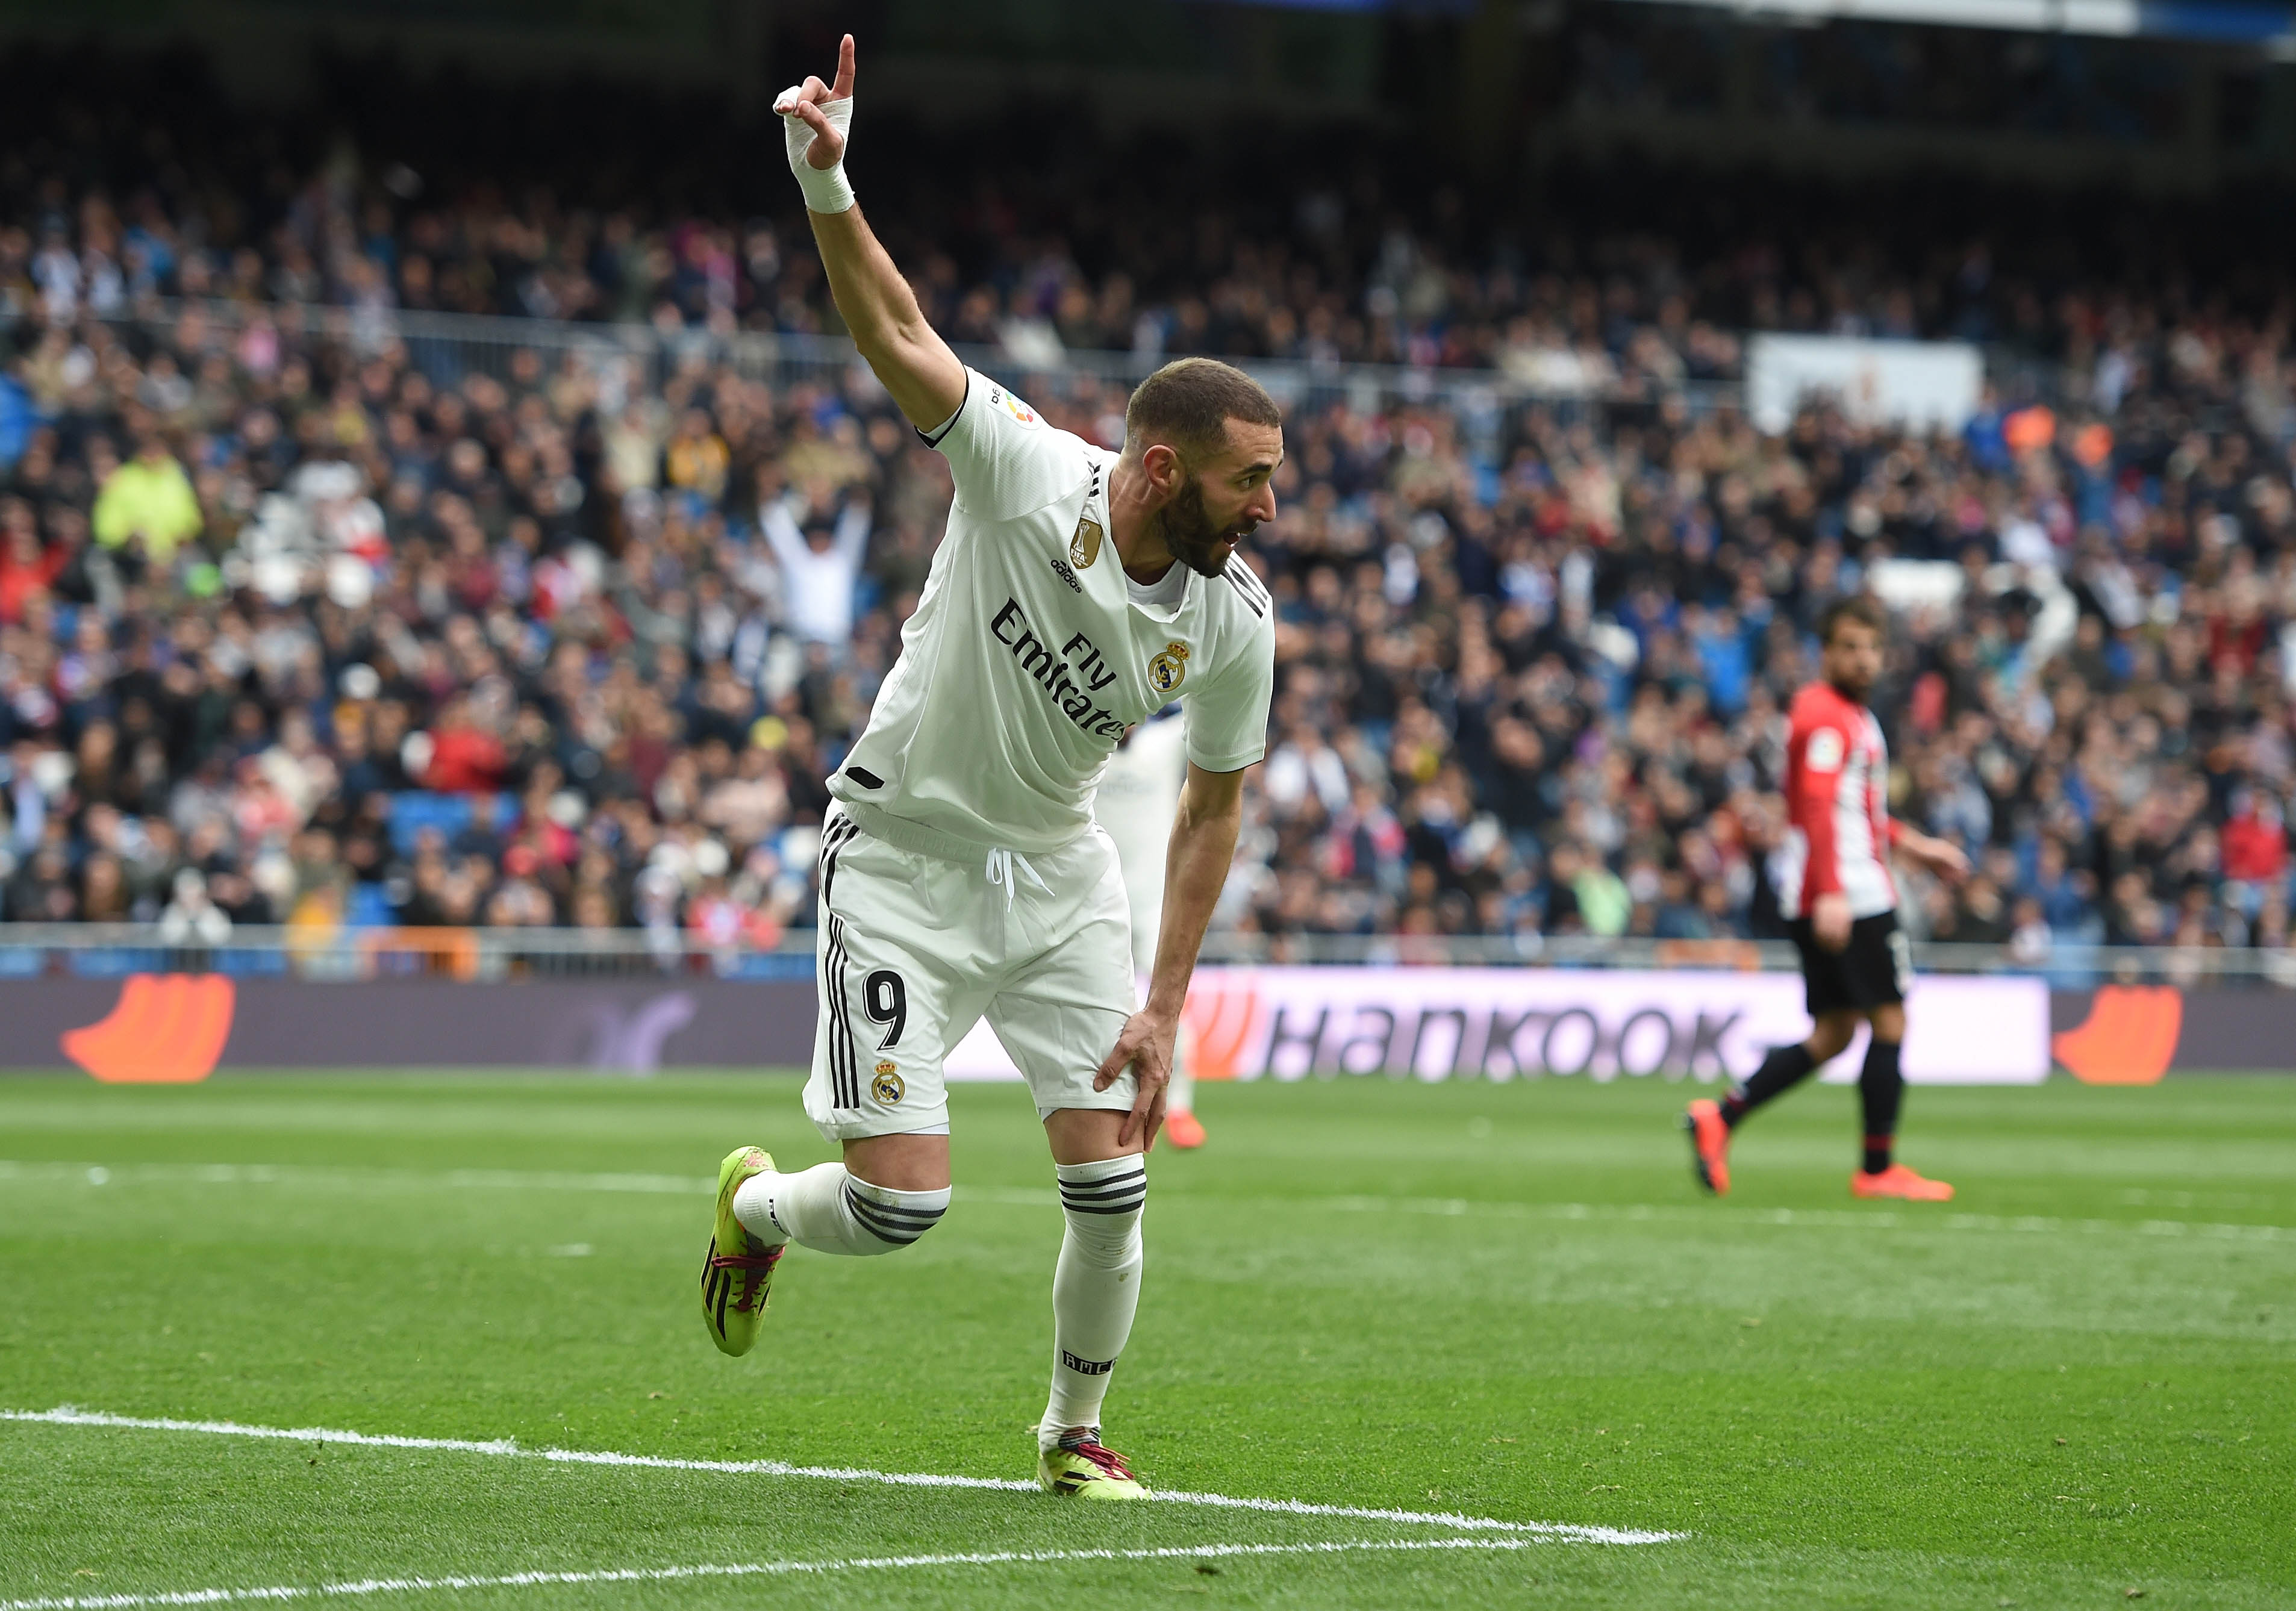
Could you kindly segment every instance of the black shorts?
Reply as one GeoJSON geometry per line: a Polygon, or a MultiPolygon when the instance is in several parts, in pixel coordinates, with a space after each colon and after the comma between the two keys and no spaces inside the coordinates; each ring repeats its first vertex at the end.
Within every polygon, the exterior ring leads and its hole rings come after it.
{"type": "Polygon", "coordinates": [[[1792,919],[1788,928],[1800,957],[1807,994],[1807,1009],[1812,1017],[1844,1010],[1864,1010],[1902,1002],[1911,980],[1910,948],[1892,911],[1854,920],[1846,947],[1836,953],[1818,945],[1810,919],[1792,919]]]}

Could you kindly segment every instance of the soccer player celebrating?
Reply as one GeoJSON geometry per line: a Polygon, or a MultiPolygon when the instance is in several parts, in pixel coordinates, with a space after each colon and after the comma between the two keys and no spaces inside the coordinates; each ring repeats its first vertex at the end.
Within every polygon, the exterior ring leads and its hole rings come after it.
{"type": "Polygon", "coordinates": [[[1734,1084],[1721,1101],[1693,1100],[1685,1116],[1698,1180],[1718,1196],[1729,1190],[1727,1151],[1732,1132],[1751,1112],[1793,1086],[1848,1047],[1861,1018],[1873,1031],[1859,1081],[1864,1122],[1864,1154],[1850,1187],[1857,1197],[1947,1201],[1954,1190],[1891,1160],[1904,1086],[1900,1060],[1911,956],[1895,917],[1896,892],[1883,846],[1936,873],[1958,879],[1969,866],[1960,848],[1890,821],[1886,809],[1887,754],[1882,729],[1865,704],[1881,668],[1884,619],[1877,604],[1863,597],[1834,602],[1820,617],[1821,680],[1800,691],[1791,707],[1784,785],[1790,827],[1775,864],[1781,903],[1801,959],[1813,1033],[1800,1044],[1773,1048],[1751,1078],[1734,1084]]]}
{"type": "MultiPolygon", "coordinates": [[[[1136,973],[1152,977],[1165,883],[1168,842],[1186,765],[1185,734],[1169,708],[1132,730],[1118,749],[1100,783],[1095,804],[1095,817],[1114,843],[1123,875],[1130,913],[1136,973]]],[[[1193,1085],[1185,1026],[1175,1045],[1163,1135],[1171,1145],[1187,1150],[1202,1145],[1207,1134],[1193,1111],[1193,1085]]]]}
{"type": "Polygon", "coordinates": [[[724,1160],[701,1290],[706,1324],[721,1350],[740,1355],[756,1341],[776,1263],[791,1243],[841,1256],[888,1254],[915,1242],[941,1218],[952,1196],[944,1057],[983,1015],[1030,1085],[1058,1177],[1066,1227],[1054,1278],[1053,1381],[1037,1433],[1038,1481],[1055,1494],[1121,1501],[1145,1490],[1101,1436],[1102,1406],[1139,1300],[1146,1153],[1163,1122],[1177,1027],[1196,954],[1238,838],[1242,771],[1261,759],[1275,667],[1270,599],[1234,550],[1275,508],[1271,481],[1283,454],[1278,410],[1242,372],[1208,360],[1182,360],[1153,373],[1131,396],[1120,455],[1052,428],[1016,396],[957,361],[855,206],[842,162],[854,105],[855,46],[845,37],[833,86],[812,78],[776,100],[832,292],[857,347],[903,413],[949,462],[955,490],[946,536],[864,732],[834,777],[820,857],[819,1024],[805,1109],[843,1158],[783,1173],[761,1148],[738,1148],[724,1160]],[[1121,735],[1177,697],[1185,709],[1186,773],[1170,835],[1160,929],[1146,1002],[1138,1009],[1124,883],[1109,838],[1092,821],[1094,789],[1121,735]]]}

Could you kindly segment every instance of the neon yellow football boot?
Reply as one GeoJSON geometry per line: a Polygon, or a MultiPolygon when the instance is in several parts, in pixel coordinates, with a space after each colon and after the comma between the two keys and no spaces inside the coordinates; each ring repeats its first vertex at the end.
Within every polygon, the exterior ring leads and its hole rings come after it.
{"type": "Polygon", "coordinates": [[[1149,1491],[1129,1470],[1122,1457],[1102,1445],[1098,1427],[1083,1427],[1064,1432],[1054,1450],[1039,1451],[1038,1482],[1045,1490],[1056,1495],[1095,1501],[1122,1501],[1145,1499],[1149,1491]]]}
{"type": "Polygon", "coordinates": [[[740,1186],[757,1174],[774,1169],[772,1156],[758,1147],[742,1147],[728,1155],[721,1165],[713,1231],[701,1280],[701,1305],[706,1325],[716,1345],[724,1353],[739,1357],[753,1346],[767,1304],[774,1270],[787,1244],[768,1245],[749,1232],[734,1214],[733,1199],[740,1186]]]}

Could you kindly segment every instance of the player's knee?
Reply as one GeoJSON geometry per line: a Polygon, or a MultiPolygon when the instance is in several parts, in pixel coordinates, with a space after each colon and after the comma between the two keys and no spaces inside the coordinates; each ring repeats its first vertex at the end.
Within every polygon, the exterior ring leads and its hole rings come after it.
{"type": "Polygon", "coordinates": [[[845,1182],[844,1204],[848,1215],[861,1233],[855,1251],[866,1255],[891,1253],[914,1244],[941,1220],[953,1193],[947,1185],[928,1190],[905,1190],[874,1184],[849,1173],[845,1182]]]}
{"type": "Polygon", "coordinates": [[[1856,1014],[1831,1012],[1818,1016],[1812,1033],[1805,1044],[1816,1062],[1822,1064],[1839,1055],[1849,1043],[1855,1034],[1857,1024],[1856,1014]]]}
{"type": "Polygon", "coordinates": [[[1055,1165],[1070,1244],[1087,1258],[1112,1269],[1137,1255],[1146,1184],[1144,1156],[1137,1154],[1090,1163],[1055,1165]]]}
{"type": "Polygon", "coordinates": [[[914,1193],[948,1188],[951,1179],[948,1137],[945,1130],[939,1133],[898,1133],[848,1140],[843,1145],[843,1161],[850,1174],[874,1185],[914,1193]]]}

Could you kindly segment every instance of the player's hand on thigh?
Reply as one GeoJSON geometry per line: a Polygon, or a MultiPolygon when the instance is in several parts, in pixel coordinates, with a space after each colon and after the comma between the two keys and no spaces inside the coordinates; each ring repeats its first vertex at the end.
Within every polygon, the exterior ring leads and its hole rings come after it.
{"type": "Polygon", "coordinates": [[[1130,1067],[1136,1077],[1136,1098],[1119,1131],[1119,1142],[1151,1147],[1163,1124],[1177,1026],[1144,1010],[1134,1014],[1127,1022],[1112,1051],[1097,1071],[1094,1084],[1095,1091],[1105,1092],[1130,1067]]]}

